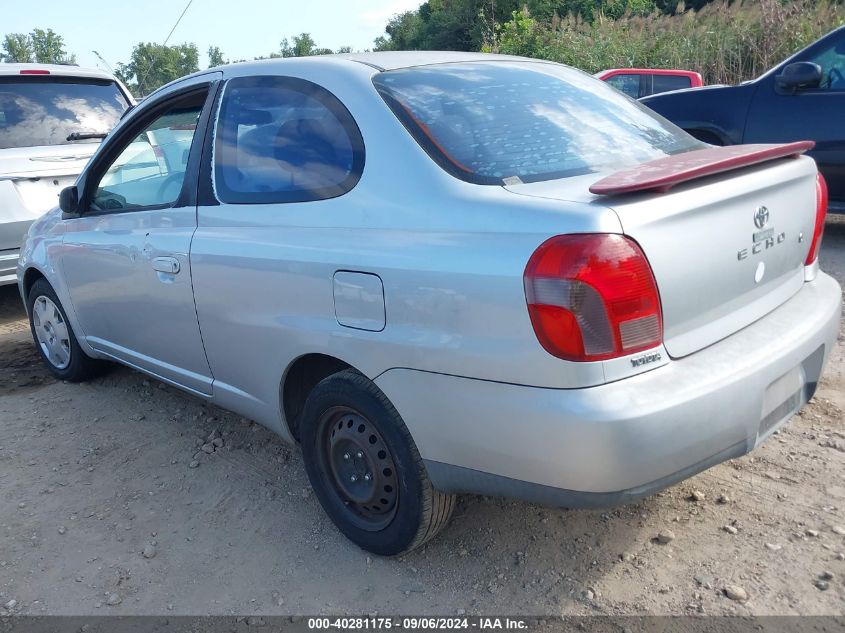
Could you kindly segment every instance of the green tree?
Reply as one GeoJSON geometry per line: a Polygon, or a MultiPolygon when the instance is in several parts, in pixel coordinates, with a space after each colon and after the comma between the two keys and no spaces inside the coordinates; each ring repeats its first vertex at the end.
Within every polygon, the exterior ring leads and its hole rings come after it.
{"type": "Polygon", "coordinates": [[[427,0],[416,10],[393,16],[385,27],[386,35],[376,39],[375,50],[429,49],[450,50],[479,50],[485,40],[492,32],[495,24],[507,21],[515,10],[519,10],[522,5],[521,0],[427,0]]]}
{"type": "MultiPolygon", "coordinates": [[[[533,18],[526,7],[520,11],[515,11],[510,21],[502,25],[497,25],[495,36],[495,52],[528,57],[547,57],[550,53],[543,43],[547,37],[546,30],[541,23],[533,18]]],[[[482,50],[491,51],[491,46],[485,46],[482,50]]]]}
{"type": "Polygon", "coordinates": [[[629,0],[625,13],[617,18],[611,18],[606,8],[591,22],[574,15],[546,20],[535,19],[527,10],[517,11],[507,23],[497,26],[493,40],[485,44],[485,50],[543,58],[567,64],[589,72],[618,67],[682,68],[701,72],[706,83],[736,83],[753,78],[829,31],[845,23],[845,7],[844,3],[825,0],[758,0],[743,2],[723,0],[708,4],[696,12],[680,9],[677,13],[638,15],[629,0]]]}
{"type": "Polygon", "coordinates": [[[2,61],[13,63],[29,63],[34,62],[34,52],[28,35],[17,33],[12,33],[4,35],[2,61]]]}
{"type": "Polygon", "coordinates": [[[375,39],[375,50],[415,50],[420,48],[424,30],[424,25],[420,10],[409,11],[393,16],[385,27],[386,36],[381,36],[375,39]]]}
{"type": "Polygon", "coordinates": [[[67,54],[62,36],[58,35],[51,29],[44,30],[35,28],[30,35],[30,39],[34,53],[36,62],[44,63],[72,64],[76,63],[76,56],[67,54]]]}
{"type": "Polygon", "coordinates": [[[285,37],[280,44],[280,57],[297,57],[327,54],[333,53],[332,49],[317,47],[315,41],[309,33],[304,32],[299,35],[293,36],[291,42],[285,37]]]}
{"type": "Polygon", "coordinates": [[[208,67],[211,68],[224,65],[228,63],[224,58],[224,56],[220,48],[216,46],[210,46],[207,51],[208,59],[208,67]]]}
{"type": "Polygon", "coordinates": [[[385,34],[374,41],[376,50],[399,50],[436,49],[477,51],[493,39],[497,29],[510,22],[514,13],[526,9],[531,17],[541,25],[549,24],[557,19],[573,16],[589,23],[606,18],[616,19],[626,16],[644,16],[659,12],[669,14],[703,6],[712,0],[688,0],[685,5],[681,0],[427,0],[416,10],[396,15],[390,18],[385,28],[385,34]]]}
{"type": "Polygon", "coordinates": [[[63,38],[51,29],[44,30],[35,28],[30,34],[13,33],[5,35],[2,47],[4,52],[0,56],[4,62],[60,64],[71,64],[76,63],[76,56],[67,54],[63,38]]]}
{"type": "Polygon", "coordinates": [[[118,63],[115,74],[137,95],[144,96],[163,85],[181,77],[199,70],[199,54],[196,45],[192,43],[172,46],[167,46],[151,43],[139,43],[133,49],[129,63],[118,63]]]}

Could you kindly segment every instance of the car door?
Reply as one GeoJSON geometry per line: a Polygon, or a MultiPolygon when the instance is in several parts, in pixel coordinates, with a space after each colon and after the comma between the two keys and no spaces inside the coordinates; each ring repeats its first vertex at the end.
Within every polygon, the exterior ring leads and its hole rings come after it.
{"type": "Polygon", "coordinates": [[[79,217],[66,219],[62,255],[59,262],[85,339],[95,350],[195,391],[210,395],[212,378],[204,350],[194,304],[189,253],[196,226],[196,167],[199,163],[207,114],[220,73],[213,73],[189,80],[144,104],[108,142],[80,183],[79,217]]]}
{"type": "Polygon", "coordinates": [[[839,37],[821,41],[819,46],[813,46],[800,56],[790,59],[789,63],[804,61],[820,64],[823,78],[817,87],[790,91],[778,90],[776,79],[783,66],[762,79],[750,105],[743,142],[747,143],[768,142],[786,142],[800,140],[814,140],[817,146],[809,153],[816,161],[828,184],[832,206],[838,206],[845,210],[845,128],[840,124],[845,117],[845,30],[839,37]]]}
{"type": "MultiPolygon", "coordinates": [[[[332,279],[339,269],[345,270],[360,249],[350,249],[350,224],[355,227],[357,214],[366,213],[366,204],[349,202],[363,169],[364,145],[360,130],[340,98],[316,83],[301,78],[277,76],[246,76],[229,79],[222,92],[213,141],[210,134],[200,176],[198,228],[190,251],[197,311],[213,376],[216,401],[284,432],[279,423],[279,387],[284,370],[293,359],[316,346],[303,332],[314,330],[329,334],[336,326],[332,279]]],[[[383,298],[373,311],[384,313],[383,298]]]]}

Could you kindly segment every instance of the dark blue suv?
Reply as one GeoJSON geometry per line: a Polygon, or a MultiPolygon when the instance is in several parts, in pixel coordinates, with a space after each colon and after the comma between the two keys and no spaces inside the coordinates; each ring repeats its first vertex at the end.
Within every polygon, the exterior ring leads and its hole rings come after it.
{"type": "Polygon", "coordinates": [[[811,153],[828,183],[831,211],[845,212],[845,27],[840,27],[799,52],[755,80],[735,86],[713,86],[659,94],[642,98],[643,103],[703,141],[719,145],[746,143],[771,143],[813,139],[817,145],[811,153]]]}

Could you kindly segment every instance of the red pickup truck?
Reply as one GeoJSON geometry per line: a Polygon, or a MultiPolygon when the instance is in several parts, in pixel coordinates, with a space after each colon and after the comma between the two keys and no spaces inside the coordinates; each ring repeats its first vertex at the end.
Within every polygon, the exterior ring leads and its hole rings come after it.
{"type": "Polygon", "coordinates": [[[595,76],[635,99],[658,93],[687,88],[700,87],[704,84],[701,75],[696,72],[683,70],[663,69],[618,68],[606,70],[599,72],[595,76]]]}

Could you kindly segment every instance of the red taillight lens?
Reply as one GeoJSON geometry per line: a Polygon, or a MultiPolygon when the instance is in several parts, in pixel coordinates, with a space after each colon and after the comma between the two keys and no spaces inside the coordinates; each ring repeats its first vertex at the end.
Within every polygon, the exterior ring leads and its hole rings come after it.
{"type": "Polygon", "coordinates": [[[51,71],[40,69],[26,69],[19,72],[20,75],[49,75],[51,71]]]}
{"type": "Polygon", "coordinates": [[[810,247],[805,263],[807,266],[811,265],[816,261],[820,249],[828,206],[828,190],[826,182],[821,173],[817,173],[816,198],[817,205],[814,232],[810,247]]]}
{"type": "Polygon", "coordinates": [[[624,236],[615,234],[577,234],[553,237],[542,244],[530,258],[524,274],[525,291],[532,324],[539,342],[552,355],[571,361],[590,361],[603,360],[633,353],[656,346],[662,342],[662,314],[658,290],[648,261],[637,244],[624,236]]]}

